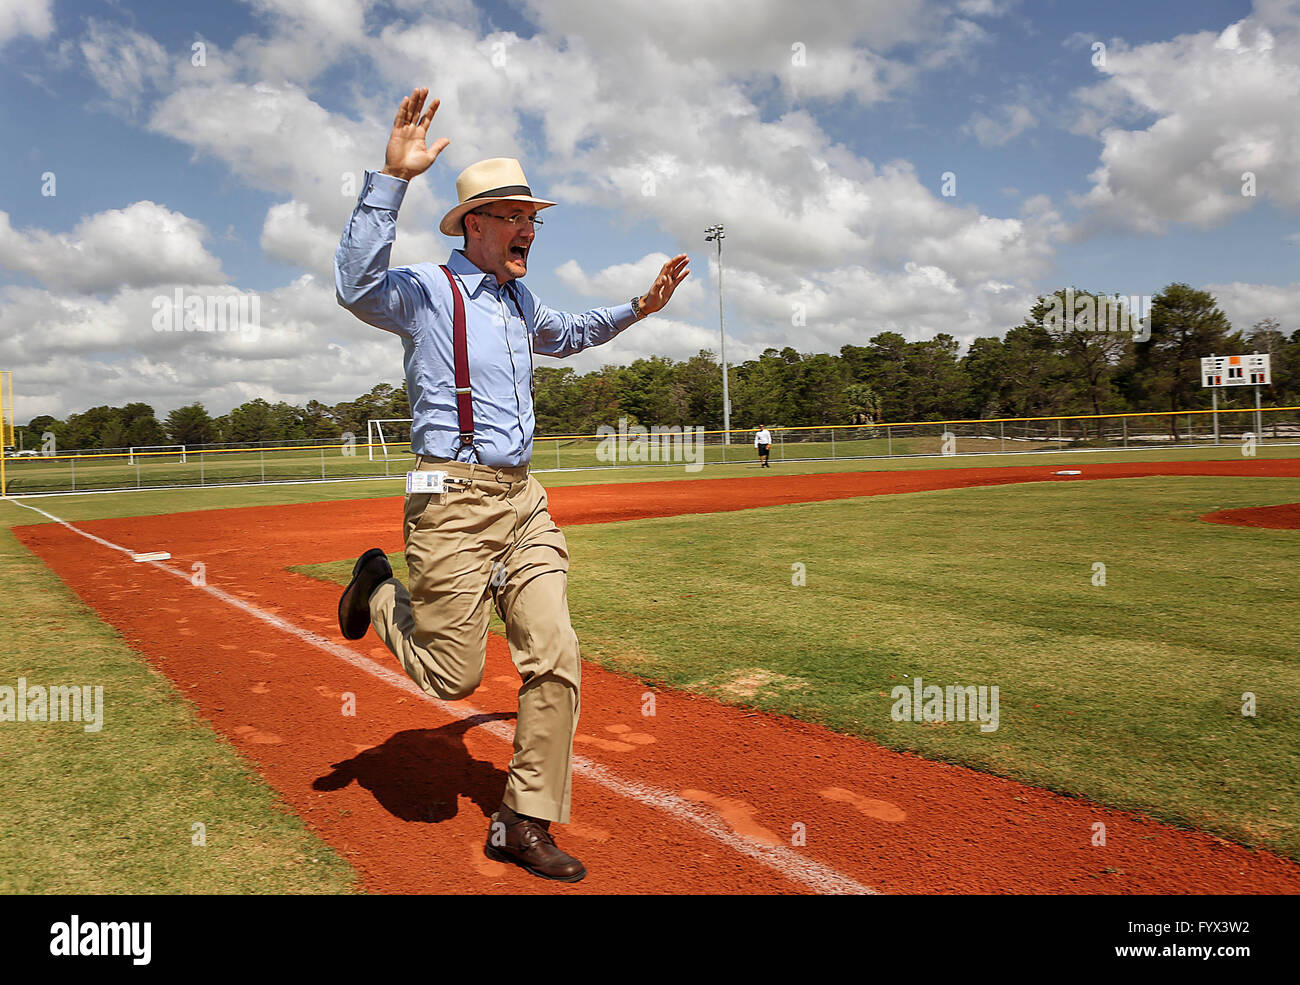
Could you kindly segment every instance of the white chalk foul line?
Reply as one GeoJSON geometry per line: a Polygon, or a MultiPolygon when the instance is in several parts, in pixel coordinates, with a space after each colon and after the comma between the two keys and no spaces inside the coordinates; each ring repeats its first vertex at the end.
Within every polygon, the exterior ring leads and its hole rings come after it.
{"type": "MultiPolygon", "coordinates": [[[[771,868],[786,879],[819,893],[876,895],[880,892],[782,845],[760,845],[738,835],[706,809],[667,790],[620,777],[599,763],[576,754],[572,759],[574,772],[621,796],[661,811],[680,822],[697,828],[733,850],[771,868]]],[[[449,703],[426,693],[405,675],[377,663],[332,640],[291,623],[217,587],[205,584],[193,586],[261,621],[299,639],[396,688],[438,707],[442,711],[462,720],[488,714],[463,702],[449,703]]],[[[132,557],[133,551],[83,530],[39,508],[23,503],[17,503],[100,545],[132,557]]],[[[499,721],[489,720],[478,726],[510,745],[513,741],[513,729],[499,721]]],[[[145,562],[150,565],[193,584],[189,573],[157,561],[145,562]]]]}

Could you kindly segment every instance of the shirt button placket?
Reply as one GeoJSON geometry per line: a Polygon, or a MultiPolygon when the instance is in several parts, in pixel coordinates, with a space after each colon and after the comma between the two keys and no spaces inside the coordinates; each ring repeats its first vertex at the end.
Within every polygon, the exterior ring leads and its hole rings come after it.
{"type": "Polygon", "coordinates": [[[513,347],[511,343],[509,328],[509,317],[503,296],[504,286],[498,288],[497,298],[501,311],[505,335],[505,340],[511,364],[512,387],[516,396],[517,418],[517,425],[520,431],[521,451],[525,440],[522,418],[522,410],[518,387],[517,370],[513,355],[513,347]]]}

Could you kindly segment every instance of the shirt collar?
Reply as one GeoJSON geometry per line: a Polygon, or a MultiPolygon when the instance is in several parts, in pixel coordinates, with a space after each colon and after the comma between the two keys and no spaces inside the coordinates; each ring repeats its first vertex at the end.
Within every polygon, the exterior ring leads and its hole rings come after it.
{"type": "Polygon", "coordinates": [[[496,277],[492,274],[484,272],[479,268],[464,254],[462,250],[457,249],[452,251],[447,265],[452,272],[457,275],[464,284],[471,297],[478,293],[480,289],[486,286],[496,293],[497,289],[496,277]]]}

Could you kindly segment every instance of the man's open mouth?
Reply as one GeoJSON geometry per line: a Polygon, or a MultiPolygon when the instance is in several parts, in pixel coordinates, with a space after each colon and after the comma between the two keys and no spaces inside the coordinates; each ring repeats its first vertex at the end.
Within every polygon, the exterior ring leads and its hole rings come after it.
{"type": "Polygon", "coordinates": [[[510,250],[512,257],[522,262],[526,262],[527,254],[527,248],[518,246],[514,246],[510,250]]]}

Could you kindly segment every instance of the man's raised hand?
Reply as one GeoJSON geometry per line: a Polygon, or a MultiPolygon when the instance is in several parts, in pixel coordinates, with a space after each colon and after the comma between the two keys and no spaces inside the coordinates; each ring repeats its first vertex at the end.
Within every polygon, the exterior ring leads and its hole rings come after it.
{"type": "Polygon", "coordinates": [[[428,93],[428,88],[417,88],[403,100],[397,112],[392,132],[387,146],[384,173],[406,180],[419,175],[429,168],[450,142],[448,138],[439,138],[430,146],[426,146],[427,131],[440,104],[440,99],[433,99],[425,113],[421,117],[421,110],[428,93]]]}
{"type": "Polygon", "coordinates": [[[644,315],[660,311],[668,302],[677,287],[690,273],[688,255],[682,254],[671,259],[665,263],[651,288],[640,300],[639,308],[644,315]]]}

